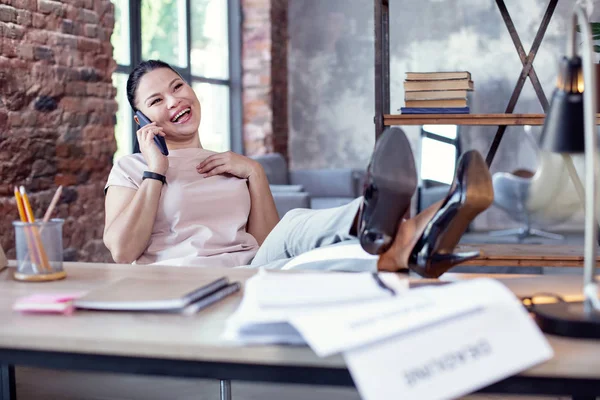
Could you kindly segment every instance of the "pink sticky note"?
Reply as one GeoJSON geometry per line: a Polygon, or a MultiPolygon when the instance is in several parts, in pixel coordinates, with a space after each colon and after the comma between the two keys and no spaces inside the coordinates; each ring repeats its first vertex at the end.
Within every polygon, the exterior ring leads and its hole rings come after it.
{"type": "Polygon", "coordinates": [[[83,295],[85,292],[77,292],[73,293],[41,294],[34,294],[17,299],[13,306],[13,310],[30,313],[56,313],[70,315],[75,310],[71,301],[83,295]]]}

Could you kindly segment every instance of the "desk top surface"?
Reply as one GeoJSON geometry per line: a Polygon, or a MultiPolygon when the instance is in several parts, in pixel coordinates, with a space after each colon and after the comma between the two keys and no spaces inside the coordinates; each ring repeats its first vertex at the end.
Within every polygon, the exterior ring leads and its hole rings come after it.
{"type": "MultiPolygon", "coordinates": [[[[249,269],[186,268],[84,263],[64,263],[68,275],[67,280],[41,283],[28,283],[13,281],[11,268],[0,272],[0,348],[141,357],[267,365],[278,365],[331,368],[345,368],[345,363],[340,355],[320,359],[306,346],[238,346],[222,341],[221,336],[227,318],[236,308],[243,296],[240,292],[194,315],[83,311],[79,310],[70,316],[44,315],[23,315],[12,310],[13,303],[19,297],[35,293],[50,293],[88,290],[125,277],[144,277],[168,280],[173,279],[215,278],[226,275],[233,281],[244,282],[257,271],[249,269]]],[[[574,340],[547,336],[555,352],[554,358],[523,373],[527,376],[600,379],[600,342],[589,340],[574,340]]],[[[538,292],[552,292],[574,298],[581,294],[581,276],[556,276],[490,275],[500,279],[519,297],[538,292]]],[[[481,274],[448,274],[443,275],[443,280],[458,280],[486,276],[481,274]]]]}

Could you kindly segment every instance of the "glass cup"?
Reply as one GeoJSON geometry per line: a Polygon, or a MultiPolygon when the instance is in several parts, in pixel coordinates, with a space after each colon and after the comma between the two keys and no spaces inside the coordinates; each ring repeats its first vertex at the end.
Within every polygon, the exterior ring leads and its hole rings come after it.
{"type": "Polygon", "coordinates": [[[17,258],[17,268],[14,274],[14,278],[18,280],[29,281],[48,281],[62,279],[66,277],[66,273],[63,269],[63,256],[62,233],[63,219],[52,219],[46,223],[40,221],[33,223],[26,223],[18,221],[14,221],[16,250],[17,258]]]}

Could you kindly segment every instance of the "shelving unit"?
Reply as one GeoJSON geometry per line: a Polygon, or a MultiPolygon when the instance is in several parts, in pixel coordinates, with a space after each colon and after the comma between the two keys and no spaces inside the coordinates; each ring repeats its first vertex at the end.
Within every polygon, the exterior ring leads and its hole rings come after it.
{"type": "Polygon", "coordinates": [[[389,0],[374,0],[375,66],[375,131],[376,139],[380,136],[385,126],[401,125],[445,124],[468,125],[490,125],[499,126],[486,158],[488,167],[492,162],[507,126],[524,125],[543,125],[545,114],[514,114],[513,112],[525,82],[529,78],[544,111],[548,110],[549,104],[533,66],[533,62],[556,7],[558,0],[550,0],[533,42],[529,54],[525,51],[503,0],[495,0],[504,22],[510,35],[523,67],[512,94],[503,113],[495,114],[466,114],[452,115],[444,114],[396,115],[390,114],[389,9],[389,0]]]}
{"type": "MultiPolygon", "coordinates": [[[[386,126],[401,125],[423,125],[434,124],[499,126],[486,158],[487,165],[490,166],[501,141],[507,126],[528,125],[543,125],[546,114],[517,114],[513,113],[525,82],[529,77],[544,113],[548,110],[549,104],[533,66],[533,62],[559,0],[548,0],[548,4],[530,50],[526,53],[516,31],[515,27],[503,0],[494,0],[512,40],[522,65],[521,71],[512,94],[503,112],[495,114],[421,114],[399,115],[390,113],[389,0],[374,0],[375,72],[375,115],[374,119],[376,140],[380,136],[386,126]]],[[[484,251],[483,255],[470,263],[476,265],[501,265],[552,266],[581,266],[583,262],[582,250],[577,246],[563,245],[559,246],[551,245],[545,247],[526,245],[478,244],[473,247],[484,251]]],[[[597,114],[597,123],[600,123],[600,114],[597,114]]]]}

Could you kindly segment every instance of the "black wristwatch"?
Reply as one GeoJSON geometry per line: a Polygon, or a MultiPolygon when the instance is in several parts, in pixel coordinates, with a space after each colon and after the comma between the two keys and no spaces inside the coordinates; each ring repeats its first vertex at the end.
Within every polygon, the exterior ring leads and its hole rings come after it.
{"type": "Polygon", "coordinates": [[[164,175],[148,171],[144,171],[142,180],[149,179],[153,179],[161,181],[164,184],[166,184],[166,178],[164,175]]]}

